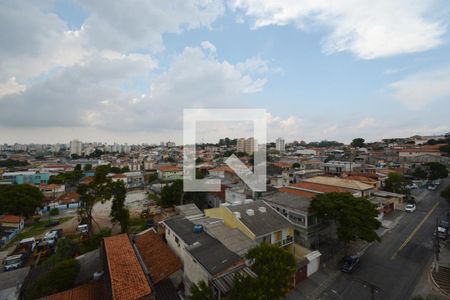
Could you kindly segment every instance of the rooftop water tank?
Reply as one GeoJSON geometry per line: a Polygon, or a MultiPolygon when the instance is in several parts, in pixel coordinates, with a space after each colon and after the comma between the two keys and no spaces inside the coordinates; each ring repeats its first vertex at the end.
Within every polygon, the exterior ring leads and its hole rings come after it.
{"type": "Polygon", "coordinates": [[[194,233],[199,233],[203,232],[203,225],[199,224],[196,224],[194,227],[194,233]]]}

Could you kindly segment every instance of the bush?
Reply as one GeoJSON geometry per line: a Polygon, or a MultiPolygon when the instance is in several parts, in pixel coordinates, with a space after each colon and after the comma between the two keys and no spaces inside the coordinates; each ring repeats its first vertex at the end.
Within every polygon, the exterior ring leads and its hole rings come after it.
{"type": "Polygon", "coordinates": [[[59,209],[55,207],[54,209],[53,207],[50,211],[50,215],[53,216],[59,215],[59,209]]]}
{"type": "Polygon", "coordinates": [[[35,299],[56,293],[72,288],[80,269],[80,266],[77,260],[73,259],[68,259],[56,263],[52,269],[48,272],[42,274],[34,281],[26,292],[25,297],[27,299],[35,299]]]}

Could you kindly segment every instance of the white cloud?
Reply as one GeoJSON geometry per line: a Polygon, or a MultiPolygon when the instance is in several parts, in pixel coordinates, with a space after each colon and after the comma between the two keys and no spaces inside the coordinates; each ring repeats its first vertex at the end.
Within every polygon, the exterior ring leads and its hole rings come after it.
{"type": "Polygon", "coordinates": [[[37,6],[41,4],[35,1],[8,1],[3,3],[0,12],[0,56],[0,81],[3,81],[11,77],[15,77],[21,80],[31,77],[37,76],[47,72],[51,69],[58,66],[69,66],[81,62],[87,54],[87,50],[82,47],[78,31],[70,31],[67,27],[66,23],[56,15],[48,12],[44,12],[44,8],[37,6]]]}
{"type": "Polygon", "coordinates": [[[26,86],[22,85],[17,82],[15,77],[11,77],[4,83],[0,83],[0,98],[5,97],[3,96],[14,94],[18,94],[23,92],[26,90],[26,86]]]}
{"type": "Polygon", "coordinates": [[[212,43],[208,41],[203,41],[202,43],[201,41],[201,46],[203,49],[211,51],[212,53],[216,53],[217,52],[217,48],[212,43]]]}
{"type": "Polygon", "coordinates": [[[266,78],[257,78],[240,71],[235,65],[208,55],[208,51],[200,47],[187,47],[173,61],[169,68],[160,75],[149,74],[158,66],[150,56],[138,54],[120,55],[114,52],[100,53],[80,64],[64,68],[44,81],[31,86],[21,94],[5,96],[2,100],[2,110],[0,110],[0,126],[73,127],[90,127],[119,131],[160,130],[181,130],[182,109],[188,107],[242,107],[243,94],[256,92],[263,88],[266,78]],[[138,91],[134,89],[122,88],[133,82],[135,76],[150,83],[147,91],[138,91]]]}
{"type": "Polygon", "coordinates": [[[418,73],[406,77],[390,84],[388,86],[392,98],[398,101],[406,107],[412,110],[419,110],[431,103],[443,99],[448,99],[450,102],[450,68],[418,73]]]}
{"type": "Polygon", "coordinates": [[[435,0],[423,0],[419,1],[401,0],[394,1],[388,0],[355,0],[333,1],[320,0],[310,1],[284,0],[277,1],[265,0],[231,0],[231,7],[243,11],[249,17],[254,19],[254,27],[257,28],[270,25],[282,25],[293,24],[303,30],[309,30],[319,26],[323,26],[331,31],[323,41],[323,52],[330,53],[348,51],[363,59],[371,59],[405,53],[411,53],[425,51],[438,46],[443,42],[443,36],[445,32],[445,25],[429,16],[437,6],[435,0]]]}
{"type": "Polygon", "coordinates": [[[119,1],[99,0],[95,1],[85,0],[77,0],[89,14],[88,18],[83,25],[83,37],[88,44],[100,49],[110,49],[118,51],[131,51],[139,49],[150,49],[154,51],[160,51],[164,49],[162,38],[163,33],[180,33],[184,31],[201,27],[210,27],[217,18],[224,13],[224,6],[222,1],[210,0],[195,0],[191,1],[179,0],[162,1],[156,0],[135,0],[131,5],[126,1],[119,1]]]}

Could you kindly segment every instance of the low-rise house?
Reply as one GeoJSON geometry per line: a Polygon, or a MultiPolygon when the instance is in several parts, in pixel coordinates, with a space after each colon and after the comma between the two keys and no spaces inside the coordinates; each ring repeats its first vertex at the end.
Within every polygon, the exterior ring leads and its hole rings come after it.
{"type": "Polygon", "coordinates": [[[204,216],[203,212],[193,203],[189,203],[189,204],[180,205],[175,207],[176,212],[180,215],[185,217],[190,220],[196,219],[200,218],[204,216]]]}
{"type": "Polygon", "coordinates": [[[58,204],[67,206],[67,208],[75,206],[78,206],[80,201],[80,196],[78,193],[74,192],[67,192],[57,198],[58,204]]]}
{"type": "Polygon", "coordinates": [[[345,179],[334,177],[317,176],[311,178],[305,179],[304,182],[319,184],[324,186],[328,186],[340,188],[350,190],[356,196],[362,197],[366,196],[370,196],[370,194],[376,189],[371,185],[369,185],[356,180],[345,179]]]}
{"type": "Polygon", "coordinates": [[[129,189],[137,188],[141,188],[145,186],[144,176],[142,172],[126,172],[122,174],[126,176],[127,183],[126,181],[126,187],[129,189]]]}
{"type": "Polygon", "coordinates": [[[138,300],[153,299],[152,289],[146,268],[139,253],[132,244],[127,234],[121,234],[104,238],[100,251],[100,256],[103,261],[104,270],[104,274],[87,283],[65,291],[42,298],[46,300],[72,299],[95,300],[111,299],[116,300],[138,300]]]}
{"type": "Polygon", "coordinates": [[[283,247],[293,243],[293,239],[294,229],[292,223],[269,205],[263,201],[258,200],[249,203],[233,206],[221,206],[217,208],[207,209],[204,212],[207,217],[223,219],[225,224],[226,225],[231,228],[237,228],[252,240],[257,243],[266,242],[272,244],[276,244],[283,247]]]}
{"type": "Polygon", "coordinates": [[[181,261],[170,249],[167,245],[153,229],[149,229],[136,235],[134,241],[141,258],[149,274],[152,285],[157,289],[161,283],[164,289],[171,289],[175,290],[175,287],[178,287],[182,281],[183,277],[182,265],[181,261]]]}
{"type": "Polygon", "coordinates": [[[329,161],[325,163],[323,163],[322,168],[326,174],[335,175],[340,176],[342,173],[347,172],[353,172],[357,171],[361,168],[361,164],[353,162],[345,161],[329,161]]]}
{"type": "Polygon", "coordinates": [[[380,191],[376,191],[371,194],[375,197],[382,198],[386,200],[382,200],[383,208],[384,213],[388,213],[394,210],[401,210],[403,207],[405,202],[406,196],[402,194],[394,193],[392,192],[382,191],[378,190],[380,191]]]}
{"type": "Polygon", "coordinates": [[[17,229],[18,231],[22,231],[24,227],[25,221],[24,217],[20,216],[13,215],[7,214],[5,214],[0,216],[0,227],[7,229],[17,229]]]}
{"type": "Polygon", "coordinates": [[[65,192],[65,185],[53,184],[40,184],[39,186],[39,190],[43,193],[46,198],[50,198],[55,197],[55,198],[61,195],[65,192]]]}
{"type": "Polygon", "coordinates": [[[259,199],[263,200],[271,206],[281,214],[291,221],[294,226],[294,238],[295,242],[307,248],[318,243],[320,231],[323,229],[323,225],[314,213],[313,214],[310,210],[311,199],[310,198],[292,193],[280,192],[272,192],[264,195],[259,199]]]}
{"type": "Polygon", "coordinates": [[[239,255],[231,251],[218,240],[214,238],[204,231],[202,225],[196,225],[186,218],[178,216],[164,221],[163,222],[165,229],[165,237],[169,248],[182,260],[184,267],[184,276],[185,292],[189,294],[192,285],[202,281],[209,283],[212,279],[221,274],[244,264],[244,262],[239,255]]]}
{"type": "Polygon", "coordinates": [[[162,180],[172,180],[183,179],[183,169],[180,167],[173,165],[160,165],[157,170],[158,178],[162,180]]]}

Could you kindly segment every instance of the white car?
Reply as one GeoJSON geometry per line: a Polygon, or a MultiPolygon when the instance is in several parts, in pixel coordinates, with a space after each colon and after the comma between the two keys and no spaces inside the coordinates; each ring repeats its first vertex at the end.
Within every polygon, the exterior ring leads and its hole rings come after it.
{"type": "Polygon", "coordinates": [[[408,212],[414,212],[416,209],[416,205],[414,204],[407,204],[405,208],[405,211],[408,212]]]}
{"type": "Polygon", "coordinates": [[[430,185],[427,187],[429,188],[427,189],[432,191],[436,190],[437,186],[435,185],[430,185]]]}
{"type": "Polygon", "coordinates": [[[405,187],[408,189],[417,189],[418,188],[417,184],[413,183],[408,185],[405,187]]]}

